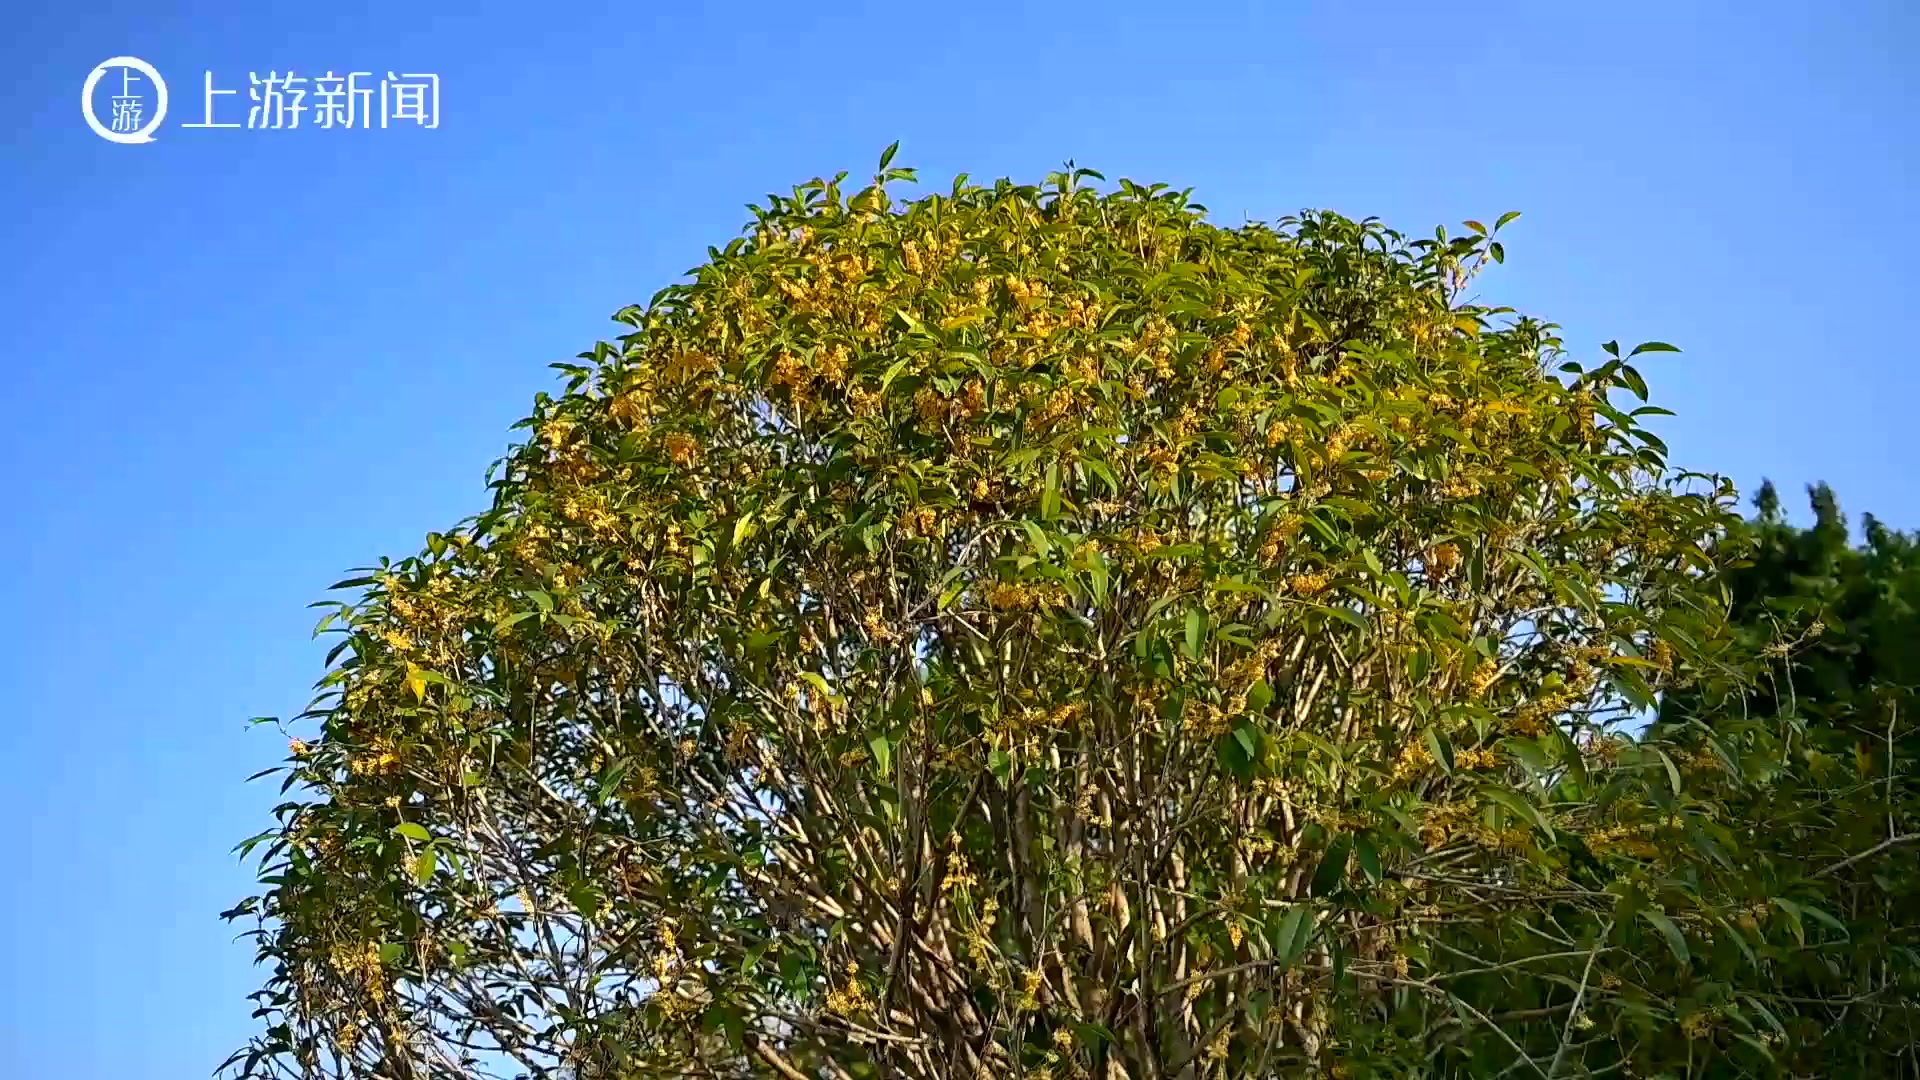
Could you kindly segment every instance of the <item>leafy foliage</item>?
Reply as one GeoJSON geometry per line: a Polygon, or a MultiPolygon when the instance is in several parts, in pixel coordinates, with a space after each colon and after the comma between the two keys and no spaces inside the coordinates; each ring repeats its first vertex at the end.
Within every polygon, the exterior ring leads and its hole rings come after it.
{"type": "Polygon", "coordinates": [[[1744,975],[1753,994],[1789,1020],[1800,1075],[1920,1076],[1920,879],[1913,852],[1920,849],[1920,737],[1915,728],[1916,687],[1920,687],[1920,551],[1912,537],[1891,532],[1868,516],[1865,547],[1853,548],[1833,493],[1823,485],[1809,490],[1816,523],[1804,531],[1787,525],[1770,483],[1756,498],[1760,513],[1735,539],[1741,562],[1727,577],[1735,618],[1750,646],[1768,655],[1766,677],[1754,690],[1740,719],[1723,715],[1682,693],[1665,702],[1661,726],[1677,739],[1690,729],[1718,754],[1737,746],[1752,782],[1726,794],[1729,810],[1750,830],[1742,842],[1750,926],[1771,931],[1759,937],[1764,963],[1744,975]]]}
{"type": "Polygon", "coordinates": [[[1777,1037],[1764,1009],[1718,998],[1713,972],[1742,962],[1736,824],[1661,739],[1619,734],[1663,690],[1686,689],[1702,710],[1742,690],[1745,653],[1727,631],[1712,555],[1735,520],[1726,483],[1670,472],[1660,443],[1611,394],[1647,394],[1632,354],[1565,366],[1552,325],[1464,300],[1468,278],[1505,252],[1485,225],[1421,240],[1325,212],[1228,230],[1165,185],[1089,189],[1085,169],[894,204],[891,150],[873,184],[847,197],[843,175],[768,198],[747,230],[680,283],[617,316],[628,332],[564,365],[565,393],[537,398],[528,440],[496,468],[492,509],[353,580],[322,628],[343,635],[313,711],[320,735],[294,744],[278,826],[264,836],[263,892],[229,914],[260,920],[263,1035],[231,1062],[244,1075],[385,1076],[1165,1077],[1649,1074],[1712,1061],[1760,1069],[1777,1037]]]}

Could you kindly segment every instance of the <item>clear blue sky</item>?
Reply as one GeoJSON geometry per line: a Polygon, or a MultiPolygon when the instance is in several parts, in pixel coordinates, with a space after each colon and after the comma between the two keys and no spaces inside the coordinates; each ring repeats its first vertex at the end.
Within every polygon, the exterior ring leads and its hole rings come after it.
{"type": "Polygon", "coordinates": [[[249,889],[230,846],[263,824],[273,789],[241,780],[285,750],[248,716],[298,711],[321,667],[306,606],[344,569],[394,553],[483,505],[482,473],[561,361],[611,332],[610,313],[649,296],[739,230],[748,200],[841,167],[863,176],[892,139],[924,178],[1038,176],[1070,157],[1109,175],[1193,186],[1218,219],[1273,218],[1310,204],[1414,229],[1523,210],[1485,294],[1560,323],[1587,358],[1607,339],[1672,341],[1686,351],[1648,366],[1680,462],[1784,487],[1829,479],[1848,510],[1920,527],[1920,486],[1913,477],[1915,362],[1903,340],[1914,294],[1916,122],[1920,8],[1905,0],[1800,3],[1287,3],[860,5],[458,5],[463,14],[415,14],[421,5],[225,4],[225,14],[83,0],[14,10],[0,47],[0,313],[6,490],[0,514],[0,978],[0,1075],[27,1079],[201,1077],[249,1032],[250,953],[214,915],[249,889]],[[285,68],[439,73],[444,121],[438,131],[188,131],[206,69],[225,87],[285,68]],[[94,137],[80,118],[79,87],[94,64],[121,53],[151,61],[173,84],[172,117],[152,146],[117,146],[94,137]]]}

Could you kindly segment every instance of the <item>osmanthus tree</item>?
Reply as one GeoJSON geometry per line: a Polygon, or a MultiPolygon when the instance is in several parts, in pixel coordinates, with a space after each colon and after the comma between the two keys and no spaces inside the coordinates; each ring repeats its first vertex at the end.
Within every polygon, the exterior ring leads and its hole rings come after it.
{"type": "Polygon", "coordinates": [[[1646,392],[1627,355],[1565,368],[1551,326],[1463,299],[1469,277],[1505,252],[1485,225],[1419,240],[1328,213],[1226,229],[1164,185],[1090,189],[1086,169],[895,204],[890,150],[873,184],[848,196],[839,177],[769,198],[747,230],[680,283],[617,316],[630,332],[564,367],[566,392],[538,398],[527,441],[498,466],[493,508],[357,579],[325,627],[344,636],[287,767],[288,801],[264,846],[263,892],[228,914],[259,921],[262,1035],[230,1063],[247,1076],[836,1077],[1591,1076],[1764,1069],[1778,1033],[1737,1007],[1701,1020],[1696,970],[1745,929],[1729,822],[1663,745],[1614,733],[1667,685],[1731,695],[1743,685],[1710,555],[1732,520],[1724,483],[1669,473],[1661,444],[1609,395],[1646,392]]]}

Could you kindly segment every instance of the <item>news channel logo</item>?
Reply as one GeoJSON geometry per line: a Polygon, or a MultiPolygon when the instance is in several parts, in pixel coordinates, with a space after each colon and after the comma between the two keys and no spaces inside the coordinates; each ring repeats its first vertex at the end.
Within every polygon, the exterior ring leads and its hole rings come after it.
{"type": "MultiPolygon", "coordinates": [[[[308,76],[294,71],[247,72],[244,120],[240,111],[238,79],[223,88],[214,70],[202,72],[199,121],[177,125],[182,129],[299,130],[437,129],[440,125],[441,80],[439,74],[387,72],[382,78],[369,71],[327,71],[308,76]]],[[[102,139],[122,145],[152,144],[168,116],[171,99],[168,82],[153,65],[138,57],[120,56],[101,62],[88,74],[82,89],[82,114],[89,128],[102,139]]]]}

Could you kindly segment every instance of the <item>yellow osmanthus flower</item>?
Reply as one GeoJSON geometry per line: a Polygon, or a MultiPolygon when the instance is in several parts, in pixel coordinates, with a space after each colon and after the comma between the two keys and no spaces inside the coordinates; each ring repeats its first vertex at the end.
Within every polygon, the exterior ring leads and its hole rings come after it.
{"type": "Polygon", "coordinates": [[[1672,673],[1674,665],[1674,653],[1671,645],[1666,640],[1656,640],[1652,645],[1648,653],[1648,659],[1662,675],[1667,675],[1672,673]]]}
{"type": "Polygon", "coordinates": [[[617,422],[629,428],[640,428],[649,424],[652,403],[649,395],[639,391],[627,391],[613,398],[607,407],[609,415],[617,422]]]}
{"type": "Polygon", "coordinates": [[[850,961],[846,966],[844,980],[838,988],[828,990],[825,1005],[828,1012],[850,1018],[856,1018],[871,1011],[872,1003],[865,987],[858,981],[859,963],[850,961]]]}
{"type": "Polygon", "coordinates": [[[1485,748],[1483,749],[1470,749],[1457,752],[1454,759],[1456,768],[1466,770],[1478,770],[1496,768],[1501,762],[1500,754],[1496,748],[1485,748]]]}
{"type": "Polygon", "coordinates": [[[950,400],[933,387],[927,386],[920,389],[913,398],[913,406],[923,428],[931,429],[944,423],[950,411],[950,400]]]}
{"type": "Polygon", "coordinates": [[[1032,583],[996,582],[987,588],[986,597],[988,604],[997,609],[1009,611],[1039,611],[1057,606],[1067,599],[1064,588],[1052,583],[1032,583]]]}
{"type": "Polygon", "coordinates": [[[543,425],[539,432],[541,440],[551,447],[557,448],[563,446],[578,427],[572,420],[556,418],[543,425]]]}
{"type": "Polygon", "coordinates": [[[882,402],[880,394],[856,387],[850,390],[848,398],[852,415],[859,418],[868,418],[878,415],[882,402]]]}
{"type": "Polygon", "coordinates": [[[1533,701],[1524,704],[1506,722],[1507,728],[1516,734],[1526,737],[1535,737],[1545,732],[1552,720],[1576,702],[1575,695],[1563,689],[1556,689],[1533,701]]]}
{"type": "Polygon", "coordinates": [[[1623,823],[1588,832],[1583,838],[1588,847],[1596,853],[1609,853],[1616,852],[1639,858],[1650,858],[1658,854],[1658,847],[1649,840],[1653,832],[1653,826],[1647,823],[1623,823]]]}
{"type": "Polygon", "coordinates": [[[970,418],[978,416],[984,412],[986,407],[986,389],[983,383],[975,379],[966,383],[961,404],[962,415],[970,418]]]}
{"type": "Polygon", "coordinates": [[[1037,1010],[1039,1006],[1039,992],[1043,983],[1043,975],[1038,970],[1029,970],[1023,973],[1020,995],[1016,1001],[1016,1008],[1029,1012],[1037,1010]]]}
{"type": "Polygon", "coordinates": [[[1422,840],[1431,847],[1436,847],[1451,841],[1458,836],[1462,828],[1472,819],[1474,812],[1472,807],[1463,803],[1444,803],[1428,807],[1421,826],[1422,840]]]}
{"type": "Polygon", "coordinates": [[[1226,734],[1232,728],[1232,717],[1220,708],[1210,704],[1189,704],[1188,709],[1192,733],[1198,738],[1205,740],[1216,739],[1226,734]]]}
{"type": "Polygon", "coordinates": [[[1391,775],[1393,784],[1403,783],[1429,770],[1433,763],[1431,755],[1423,741],[1412,741],[1402,750],[1394,762],[1391,775]]]}
{"type": "Polygon", "coordinates": [[[1330,584],[1330,576],[1319,571],[1292,575],[1284,583],[1285,590],[1301,597],[1312,597],[1323,593],[1330,584]]]}
{"type": "Polygon", "coordinates": [[[1498,850],[1509,852],[1520,852],[1528,849],[1532,842],[1532,834],[1527,828],[1509,827],[1504,829],[1482,831],[1481,838],[1484,843],[1498,850]]]}
{"type": "Polygon", "coordinates": [[[851,354],[849,349],[843,344],[835,344],[816,351],[814,359],[816,372],[824,382],[837,387],[845,381],[851,354]]]}
{"type": "Polygon", "coordinates": [[[1484,697],[1494,684],[1500,677],[1500,667],[1492,662],[1482,662],[1474,668],[1466,687],[1469,697],[1476,700],[1484,697]]]}
{"type": "Polygon", "coordinates": [[[1689,771],[1699,773],[1715,773],[1724,771],[1724,766],[1720,758],[1711,747],[1703,745],[1689,749],[1681,759],[1681,764],[1689,771]]]}
{"type": "Polygon", "coordinates": [[[354,757],[349,760],[349,771],[355,775],[367,776],[386,774],[398,769],[401,759],[394,747],[386,740],[375,740],[370,748],[371,753],[354,757]]]}
{"type": "Polygon", "coordinates": [[[690,465],[698,459],[701,449],[699,441],[690,434],[675,432],[667,435],[663,440],[663,444],[671,461],[678,465],[690,465]]]}
{"type": "MultiPolygon", "coordinates": [[[[941,893],[950,893],[957,889],[964,889],[977,886],[978,882],[977,877],[972,873],[964,856],[956,852],[949,857],[949,870],[940,884],[941,893]]],[[[959,841],[958,834],[955,834],[955,842],[959,841]]]]}

